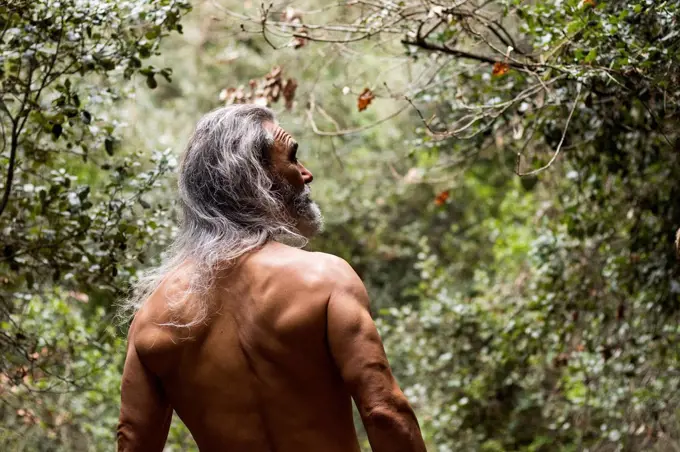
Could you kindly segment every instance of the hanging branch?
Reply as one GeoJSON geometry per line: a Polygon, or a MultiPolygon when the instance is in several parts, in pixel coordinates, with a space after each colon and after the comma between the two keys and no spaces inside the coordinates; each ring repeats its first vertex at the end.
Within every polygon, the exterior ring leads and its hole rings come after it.
{"type": "MultiPolygon", "coordinates": [[[[34,61],[29,62],[29,70],[27,78],[26,87],[20,108],[16,114],[16,116],[12,116],[4,102],[0,101],[0,103],[8,116],[12,125],[10,141],[10,152],[9,161],[3,195],[0,201],[0,216],[2,215],[9,202],[13,181],[20,135],[28,119],[31,104],[37,105],[43,89],[56,78],[50,79],[56,66],[63,37],[64,23],[65,17],[61,16],[61,25],[55,51],[46,68],[45,74],[35,94],[31,90],[34,73],[38,69],[38,65],[34,61]]],[[[3,124],[3,141],[5,138],[3,124]]],[[[5,142],[3,142],[4,149],[5,142]]]]}
{"type": "Polygon", "coordinates": [[[16,122],[13,122],[13,128],[10,140],[10,149],[9,164],[8,166],[5,184],[2,200],[0,202],[0,214],[1,216],[8,204],[12,186],[18,145],[18,138],[16,122]]]}
{"type": "Polygon", "coordinates": [[[528,176],[535,175],[543,171],[548,168],[554,163],[558,156],[560,152],[566,136],[569,126],[571,120],[577,105],[580,99],[581,89],[580,83],[577,87],[577,95],[569,115],[559,143],[555,152],[549,162],[545,165],[539,168],[525,173],[521,173],[519,168],[521,159],[521,153],[517,154],[516,174],[520,176],[528,176]]]}

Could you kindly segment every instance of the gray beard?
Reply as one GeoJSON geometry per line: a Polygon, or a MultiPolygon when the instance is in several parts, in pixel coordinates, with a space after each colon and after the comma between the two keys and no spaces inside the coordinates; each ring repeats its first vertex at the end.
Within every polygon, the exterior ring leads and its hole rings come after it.
{"type": "Polygon", "coordinates": [[[302,192],[296,193],[292,186],[286,181],[280,178],[276,177],[275,184],[278,193],[287,208],[287,212],[299,234],[308,239],[316,235],[322,231],[324,224],[322,215],[319,207],[311,198],[311,191],[309,186],[305,185],[302,192]]]}
{"type": "Polygon", "coordinates": [[[309,186],[305,185],[304,191],[294,196],[291,203],[292,212],[296,221],[296,226],[300,234],[307,238],[311,238],[319,233],[323,231],[324,224],[322,215],[319,206],[311,198],[311,191],[309,186]]]}

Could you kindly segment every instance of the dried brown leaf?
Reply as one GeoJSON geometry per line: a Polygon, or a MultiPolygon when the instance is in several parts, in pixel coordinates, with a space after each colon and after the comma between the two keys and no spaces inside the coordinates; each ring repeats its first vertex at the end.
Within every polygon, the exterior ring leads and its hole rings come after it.
{"type": "Polygon", "coordinates": [[[437,206],[442,206],[449,198],[450,194],[451,193],[447,190],[440,193],[435,197],[435,201],[434,201],[437,206]]]}
{"type": "Polygon", "coordinates": [[[375,96],[372,91],[368,88],[364,88],[364,89],[358,98],[358,111],[360,112],[365,110],[371,103],[375,96]]]}
{"type": "Polygon", "coordinates": [[[492,74],[494,76],[502,76],[508,73],[508,72],[510,68],[508,64],[503,62],[496,62],[493,67],[492,74]]]}

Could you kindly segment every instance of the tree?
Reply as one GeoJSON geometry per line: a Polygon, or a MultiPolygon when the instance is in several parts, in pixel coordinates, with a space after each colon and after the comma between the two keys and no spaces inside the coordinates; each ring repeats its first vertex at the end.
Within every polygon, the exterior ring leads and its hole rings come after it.
{"type": "MultiPolygon", "coordinates": [[[[163,22],[163,11],[185,11],[177,2],[89,3],[94,12],[102,4],[115,33],[99,22],[90,35],[67,20],[82,40],[118,43],[112,70],[80,53],[87,71],[56,78],[33,104],[17,142],[10,194],[0,219],[4,247],[0,263],[0,299],[3,303],[1,388],[3,424],[17,432],[2,444],[28,448],[104,448],[114,423],[123,340],[108,327],[112,301],[123,293],[131,277],[166,244],[175,222],[163,171],[170,168],[193,124],[205,111],[242,94],[261,94],[259,81],[278,64],[297,87],[290,102],[268,100],[301,143],[301,155],[317,176],[311,190],[327,217],[328,229],[311,246],[347,258],[367,283],[393,367],[416,409],[432,450],[667,450],[678,445],[678,313],[680,270],[673,243],[680,223],[678,145],[678,6],[673,2],[565,0],[399,2],[363,1],[275,6],[233,2],[196,2],[196,15],[182,22],[191,33],[163,38],[178,22],[163,22]],[[126,78],[137,74],[153,89],[128,94],[126,78]],[[174,147],[150,163],[148,149],[174,147]],[[175,67],[172,85],[158,68],[175,67]],[[135,45],[150,48],[135,55],[135,45]]],[[[18,61],[9,37],[27,38],[23,52],[37,50],[39,41],[56,50],[56,42],[38,26],[47,2],[32,2],[1,9],[3,18],[16,8],[13,24],[3,19],[2,56],[18,61]]],[[[30,57],[0,91],[11,115],[17,117],[26,86],[30,57]]],[[[3,194],[12,146],[9,132],[0,157],[3,194]]],[[[175,424],[170,439],[181,451],[191,447],[189,435],[175,424]]],[[[9,115],[0,110],[5,131],[14,125],[9,115]]],[[[34,81],[47,71],[35,68],[34,81]]]]}
{"type": "MultiPolygon", "coordinates": [[[[680,164],[678,156],[680,34],[677,23],[678,5],[672,2],[471,0],[452,2],[340,2],[324,10],[324,16],[295,7],[282,11],[264,5],[255,15],[228,10],[225,17],[258,34],[274,48],[304,44],[300,51],[326,45],[346,50],[363,41],[374,42],[387,53],[402,45],[404,68],[416,61],[426,68],[403,89],[377,82],[368,87],[371,99],[396,98],[421,126],[420,167],[427,174],[435,167],[450,164],[474,172],[494,154],[497,167],[520,176],[523,188],[536,193],[536,205],[517,204],[526,222],[532,221],[531,259],[502,276],[496,260],[462,282],[450,276],[451,250],[423,246],[421,268],[427,269],[416,292],[420,307],[406,306],[385,319],[387,346],[400,356],[399,374],[419,396],[429,432],[441,450],[471,450],[640,449],[669,447],[677,441],[678,337],[676,329],[680,299],[680,272],[673,243],[680,220],[680,164]],[[343,12],[341,18],[327,12],[334,7],[343,12]]],[[[497,237],[503,237],[506,216],[500,214],[497,237]]],[[[508,245],[496,244],[492,248],[496,256],[508,245]]],[[[320,120],[310,101],[309,117],[320,120]]],[[[428,237],[423,243],[439,242],[438,237],[428,237]]]]}
{"type": "Polygon", "coordinates": [[[123,149],[119,138],[125,121],[111,108],[127,96],[123,82],[142,74],[149,88],[155,88],[157,75],[170,79],[171,71],[142,63],[157,52],[162,39],[174,31],[181,31],[180,19],[190,6],[182,0],[127,1],[7,1],[0,8],[0,173],[0,229],[3,235],[0,263],[0,342],[3,357],[0,369],[1,416],[5,427],[14,431],[2,435],[3,448],[22,445],[33,450],[58,447],[94,447],[92,441],[110,436],[110,429],[92,425],[97,416],[111,416],[117,408],[103,403],[103,391],[117,392],[116,369],[122,364],[120,352],[112,352],[122,346],[112,326],[112,302],[127,291],[127,281],[146,252],[145,241],[153,235],[160,246],[165,238],[153,231],[168,221],[164,206],[151,205],[143,197],[172,165],[174,159],[165,151],[155,152],[151,158],[146,150],[123,149]],[[63,399],[70,391],[82,391],[84,399],[63,399]],[[30,430],[42,429],[42,434],[25,435],[30,430]]]}

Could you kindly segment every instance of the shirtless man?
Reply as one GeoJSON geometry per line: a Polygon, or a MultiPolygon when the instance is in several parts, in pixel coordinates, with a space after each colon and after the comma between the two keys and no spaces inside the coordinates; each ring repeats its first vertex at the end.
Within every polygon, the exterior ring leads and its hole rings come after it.
{"type": "Polygon", "coordinates": [[[118,451],[162,451],[174,409],[189,429],[201,451],[286,452],[352,452],[360,450],[352,418],[351,398],[355,400],[374,452],[426,451],[415,415],[393,377],[378,333],[370,315],[368,295],[359,277],[345,261],[332,255],[303,251],[304,239],[321,230],[321,213],[308,194],[312,175],[297,159],[297,143],[276,124],[271,110],[251,105],[220,108],[200,120],[183,157],[179,173],[179,192],[184,215],[180,231],[168,259],[157,269],[141,279],[127,307],[136,313],[129,331],[128,348],[122,383],[122,399],[118,436],[118,451]]]}

